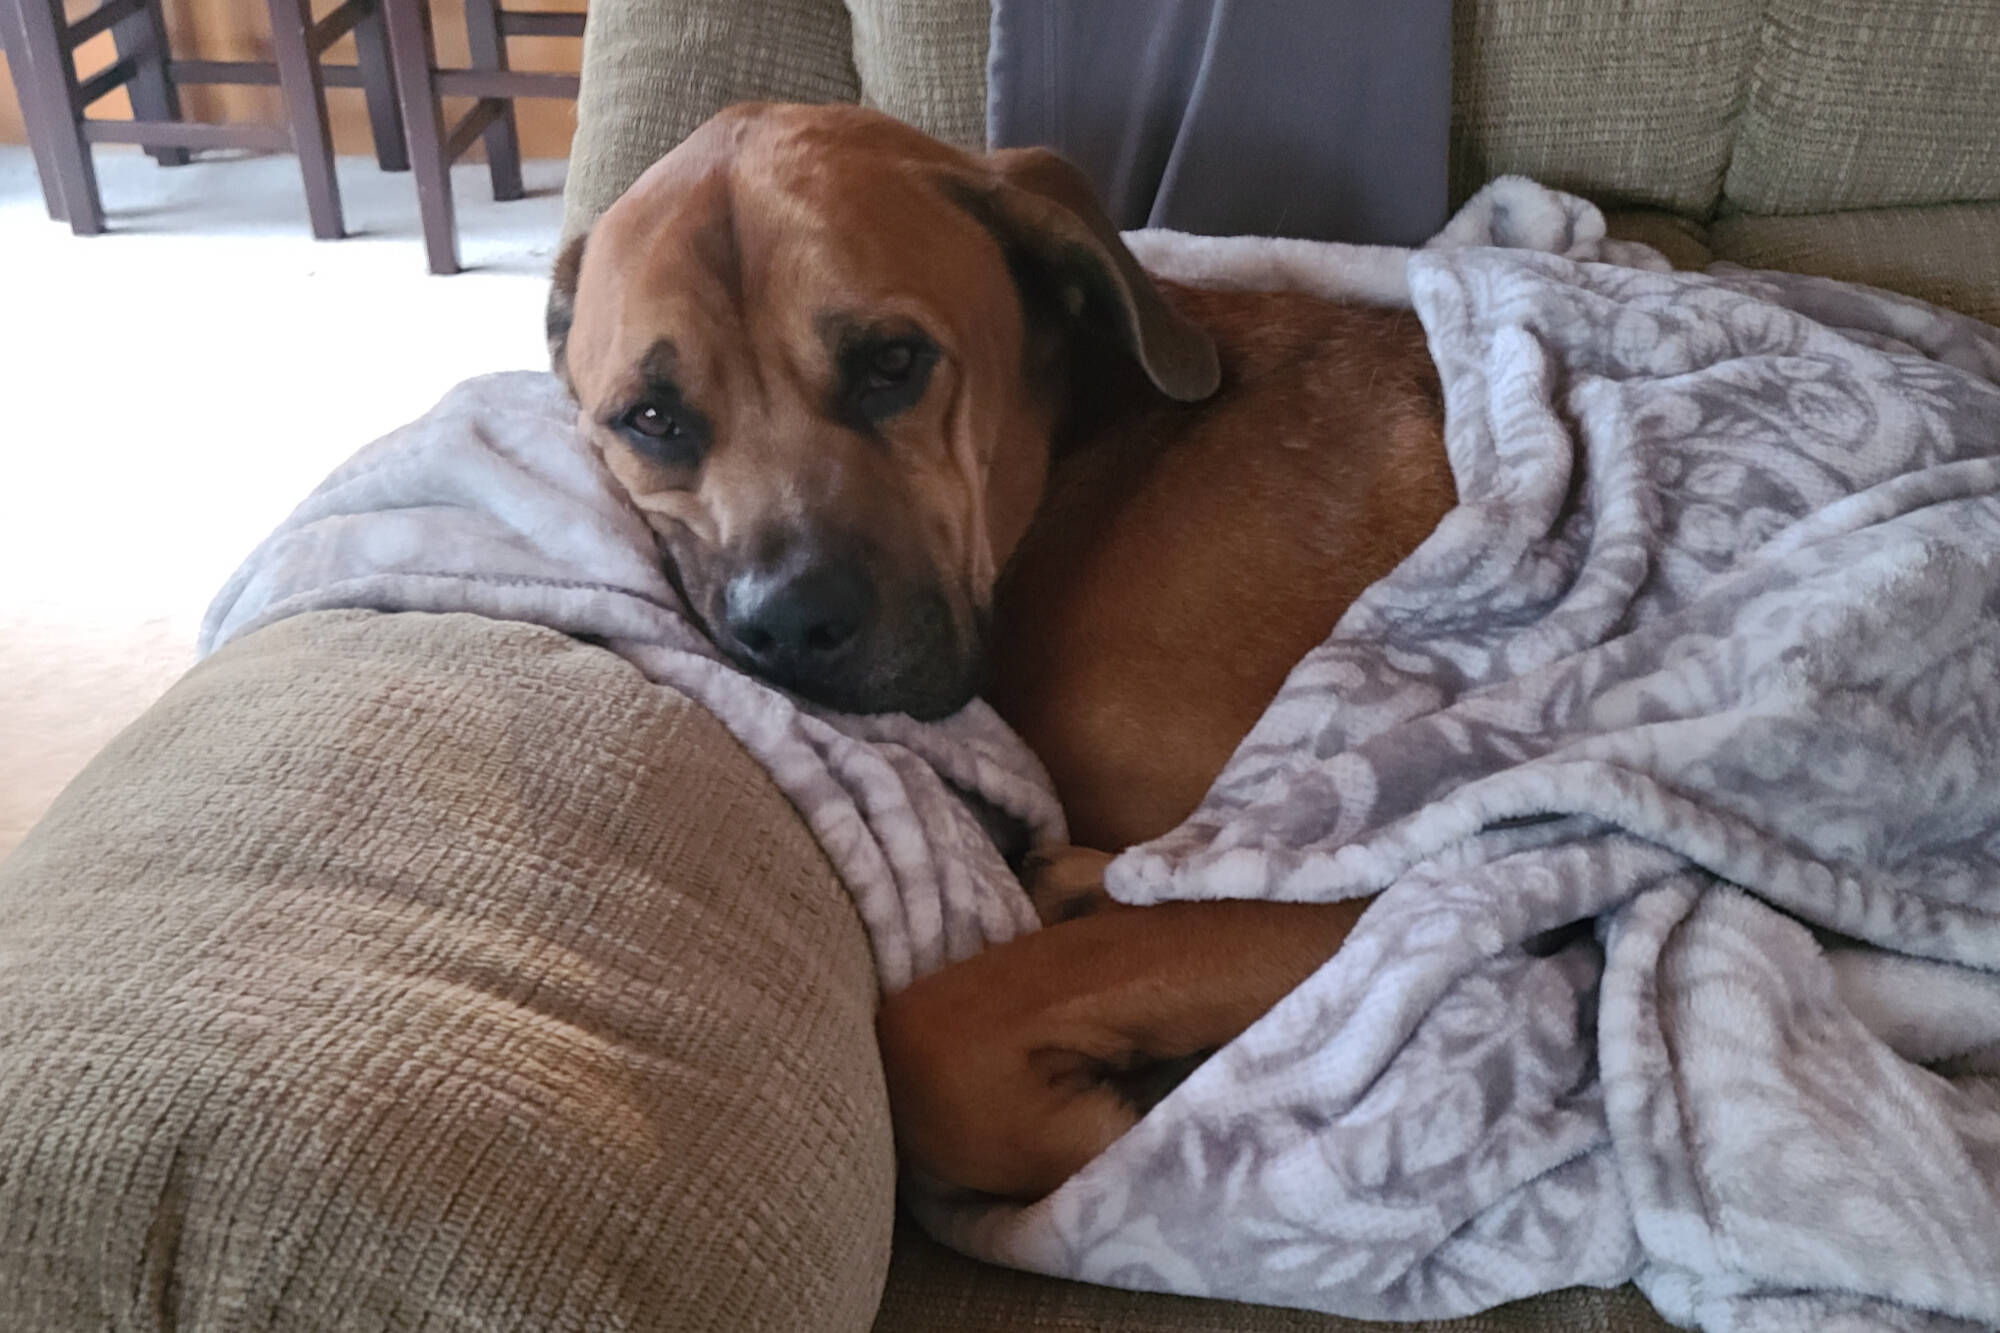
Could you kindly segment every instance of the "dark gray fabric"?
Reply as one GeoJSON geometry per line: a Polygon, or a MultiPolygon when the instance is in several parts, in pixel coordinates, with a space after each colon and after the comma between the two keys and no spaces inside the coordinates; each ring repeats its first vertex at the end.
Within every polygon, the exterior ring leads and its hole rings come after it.
{"type": "Polygon", "coordinates": [[[1253,234],[1403,245],[1422,243],[1446,222],[1451,39],[1449,0],[1315,0],[1311,5],[1244,0],[994,0],[989,65],[988,133],[991,147],[1047,145],[1069,156],[1092,177],[1121,228],[1156,226],[1213,235],[1253,234]]]}

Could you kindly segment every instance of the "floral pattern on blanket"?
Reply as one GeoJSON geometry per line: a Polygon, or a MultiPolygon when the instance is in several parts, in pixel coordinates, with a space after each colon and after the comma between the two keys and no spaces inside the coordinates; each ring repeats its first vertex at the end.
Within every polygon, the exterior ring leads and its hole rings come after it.
{"type": "Polygon", "coordinates": [[[1904,298],[1815,279],[1718,269],[1706,276],[1639,271],[1507,249],[1419,252],[1408,279],[1447,389],[1447,442],[1462,501],[1426,545],[1352,607],[1326,644],[1302,661],[1198,811],[1181,829],[1114,862],[1110,888],[1129,902],[1229,896],[1315,901],[1381,893],[1339,955],[1054,1196],[1025,1208],[916,1197],[928,1224],[959,1246],[1007,1263],[1103,1282],[1397,1319],[1455,1316],[1556,1287],[1637,1280],[1667,1317],[1713,1329],[2000,1326],[2000,331],[1904,298]]]}

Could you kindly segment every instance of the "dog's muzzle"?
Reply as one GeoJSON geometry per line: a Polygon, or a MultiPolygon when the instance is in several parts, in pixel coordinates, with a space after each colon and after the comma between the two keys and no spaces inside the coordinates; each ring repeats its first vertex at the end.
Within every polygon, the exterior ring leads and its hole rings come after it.
{"type": "Polygon", "coordinates": [[[787,560],[740,569],[724,581],[709,621],[710,636],[740,665],[762,678],[832,709],[857,713],[904,713],[932,720],[958,710],[974,695],[978,681],[978,645],[962,642],[943,594],[931,589],[891,594],[860,558],[794,553],[787,560]]]}
{"type": "Polygon", "coordinates": [[[854,560],[816,562],[791,571],[750,570],[734,575],[724,587],[721,625],[742,659],[760,673],[786,683],[805,682],[837,674],[843,661],[853,654],[875,616],[877,598],[874,586],[854,560]]]}

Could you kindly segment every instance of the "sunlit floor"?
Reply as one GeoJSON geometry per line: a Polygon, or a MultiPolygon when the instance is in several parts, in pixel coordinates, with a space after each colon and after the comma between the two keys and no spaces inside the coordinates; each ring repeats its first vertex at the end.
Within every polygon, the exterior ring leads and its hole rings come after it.
{"type": "Polygon", "coordinates": [[[28,150],[0,145],[0,857],[10,852],[70,776],[192,663],[195,632],[207,601],[243,556],[333,467],[369,440],[424,411],[454,382],[485,371],[545,365],[540,314],[560,223],[561,162],[528,162],[529,199],[494,205],[480,167],[459,167],[455,180],[466,274],[442,279],[426,275],[412,184],[359,158],[340,162],[350,239],[312,241],[295,163],[284,157],[208,161],[165,170],[135,152],[99,151],[98,166],[112,233],[82,240],[46,217],[28,150]]]}

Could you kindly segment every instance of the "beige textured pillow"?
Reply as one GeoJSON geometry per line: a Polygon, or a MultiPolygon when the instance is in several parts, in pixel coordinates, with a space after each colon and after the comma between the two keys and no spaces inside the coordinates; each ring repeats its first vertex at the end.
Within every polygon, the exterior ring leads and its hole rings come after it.
{"type": "Polygon", "coordinates": [[[2000,326],[2000,202],[1993,203],[1856,211],[1792,217],[1738,217],[1717,221],[1709,231],[1716,258],[1755,268],[1776,268],[1869,284],[1909,294],[2000,326]]]}
{"type": "Polygon", "coordinates": [[[987,60],[991,7],[987,0],[846,0],[852,23],[854,57],[863,102],[895,116],[940,139],[974,151],[983,151],[986,143],[987,60]]]}
{"type": "Polygon", "coordinates": [[[2000,0],[1771,0],[1766,9],[1747,101],[1725,187],[1732,206],[1751,213],[1791,213],[2000,199],[2000,0]]]}
{"type": "Polygon", "coordinates": [[[891,1144],[871,1023],[876,988],[863,932],[829,866],[779,791],[709,715],[609,654],[536,628],[466,617],[338,612],[291,619],[234,644],[191,673],[82,774],[0,872],[0,1327],[14,1333],[261,1330],[866,1329],[889,1257],[893,1184],[891,1144]]]}
{"type": "Polygon", "coordinates": [[[841,0],[621,0],[592,7],[584,45],[583,74],[565,192],[565,237],[583,232],[649,166],[716,111],[737,101],[855,102],[860,96],[848,16],[841,0]]]}
{"type": "Polygon", "coordinates": [[[1658,250],[1679,270],[1700,270],[1713,261],[1714,255],[1708,244],[1706,225],[1672,213],[1655,210],[1607,211],[1605,218],[1607,235],[1615,239],[1633,241],[1649,245],[1658,250]]]}
{"type": "Polygon", "coordinates": [[[1762,0],[1681,0],[1672,4],[1607,4],[1600,0],[1458,0],[1453,9],[1452,199],[1455,207],[1495,175],[1513,172],[1599,200],[1706,217],[1719,198],[1762,0]]]}

